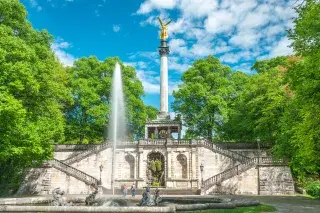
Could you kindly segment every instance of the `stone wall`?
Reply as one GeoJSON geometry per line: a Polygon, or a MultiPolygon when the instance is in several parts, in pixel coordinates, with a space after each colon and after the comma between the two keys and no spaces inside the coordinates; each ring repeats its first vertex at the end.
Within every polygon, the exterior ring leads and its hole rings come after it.
{"type": "Polygon", "coordinates": [[[218,153],[216,153],[206,148],[202,147],[201,147],[197,150],[199,150],[199,161],[197,167],[194,169],[197,169],[199,174],[200,177],[201,175],[200,167],[201,163],[204,167],[203,172],[203,179],[205,180],[221,172],[234,166],[240,162],[235,161],[230,158],[225,156],[218,153]]]}
{"type": "MultiPolygon", "coordinates": [[[[153,152],[160,152],[164,158],[165,180],[165,188],[170,189],[200,189],[201,185],[201,179],[205,180],[230,168],[241,163],[201,146],[195,144],[187,145],[184,144],[154,145],[147,144],[139,146],[119,146],[116,151],[115,176],[115,187],[119,188],[124,184],[130,185],[134,182],[139,189],[147,186],[148,182],[147,171],[148,155],[153,152]],[[201,163],[203,166],[203,172],[201,174],[200,167],[201,163]]],[[[220,184],[211,188],[207,192],[239,194],[258,194],[258,190],[262,194],[288,194],[293,193],[293,185],[291,173],[289,167],[285,166],[272,167],[260,166],[259,170],[255,167],[224,181],[220,184]]],[[[69,194],[87,194],[91,192],[92,188],[83,182],[54,168],[31,169],[26,177],[26,182],[20,191],[28,191],[25,189],[33,189],[34,193],[50,193],[54,188],[59,187],[63,189],[69,194]]],[[[99,180],[101,176],[102,187],[106,189],[111,189],[112,185],[112,158],[113,152],[112,148],[107,148],[70,165],[71,166],[99,180]],[[102,165],[102,171],[99,170],[102,165]]],[[[72,151],[72,145],[56,149],[53,157],[62,161],[80,152],[78,151],[72,151]]],[[[259,152],[253,149],[235,149],[234,151],[249,157],[259,156],[267,156],[267,151],[263,150],[259,152]]]]}
{"type": "Polygon", "coordinates": [[[207,190],[206,194],[210,193],[227,194],[237,194],[250,195],[254,195],[258,194],[258,173],[257,168],[252,168],[242,173],[227,180],[226,180],[219,184],[207,190]]]}
{"type": "Polygon", "coordinates": [[[30,168],[25,170],[25,176],[24,180],[19,189],[17,193],[18,195],[23,194],[39,194],[43,193],[44,190],[48,190],[47,191],[51,190],[50,185],[50,181],[48,184],[49,188],[43,185],[47,183],[44,183],[48,176],[48,169],[42,168],[30,168]]]}
{"type": "Polygon", "coordinates": [[[260,176],[259,180],[260,195],[273,195],[290,194],[294,194],[294,185],[291,172],[289,167],[287,166],[260,166],[259,169],[260,176]]]}

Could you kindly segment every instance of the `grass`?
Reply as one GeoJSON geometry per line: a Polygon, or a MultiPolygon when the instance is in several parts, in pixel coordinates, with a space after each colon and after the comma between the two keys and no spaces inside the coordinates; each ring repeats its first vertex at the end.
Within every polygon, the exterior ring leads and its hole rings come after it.
{"type": "Polygon", "coordinates": [[[266,205],[258,205],[260,206],[246,207],[242,207],[234,209],[229,209],[221,210],[223,209],[211,210],[194,211],[190,211],[184,213],[256,213],[271,212],[275,212],[276,210],[276,208],[272,206],[266,205]]]}

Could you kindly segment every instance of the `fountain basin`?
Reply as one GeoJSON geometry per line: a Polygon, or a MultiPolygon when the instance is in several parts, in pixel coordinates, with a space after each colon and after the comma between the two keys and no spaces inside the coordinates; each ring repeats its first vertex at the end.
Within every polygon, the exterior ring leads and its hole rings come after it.
{"type": "Polygon", "coordinates": [[[97,207],[89,206],[91,207],[85,206],[0,206],[0,212],[71,212],[93,212],[114,213],[120,212],[123,213],[130,213],[135,212],[135,213],[139,212],[143,213],[147,212],[148,213],[162,213],[160,212],[172,213],[176,212],[176,208],[174,206],[162,207],[132,207],[134,206],[128,207],[97,207]]]}
{"type": "Polygon", "coordinates": [[[160,212],[169,212],[192,211],[197,210],[220,209],[233,209],[237,207],[252,206],[260,205],[260,202],[256,200],[239,199],[202,196],[183,196],[185,197],[172,196],[162,197],[162,202],[157,206],[138,206],[140,198],[130,198],[124,199],[120,197],[101,197],[96,199],[95,206],[84,206],[84,199],[77,196],[78,197],[69,197],[68,201],[77,205],[75,206],[50,206],[52,203],[52,199],[39,197],[30,199],[31,198],[14,198],[0,199],[0,212],[116,212],[135,212],[133,213],[142,212],[151,212],[155,213],[160,212]],[[111,205],[107,202],[109,202],[118,204],[117,206],[111,205]],[[37,206],[31,206],[36,203],[41,204],[37,206]],[[49,206],[44,206],[43,204],[47,204],[49,206]]]}

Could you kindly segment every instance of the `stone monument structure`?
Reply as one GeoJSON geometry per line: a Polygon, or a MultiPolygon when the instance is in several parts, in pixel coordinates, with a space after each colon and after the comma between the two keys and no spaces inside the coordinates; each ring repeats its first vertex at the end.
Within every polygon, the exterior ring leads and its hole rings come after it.
{"type": "MultiPolygon", "coordinates": [[[[159,19],[161,27],[159,53],[160,57],[160,110],[156,120],[146,120],[145,131],[145,138],[137,141],[119,141],[116,146],[115,155],[114,187],[119,190],[124,183],[129,186],[134,183],[137,189],[137,193],[141,194],[145,187],[149,186],[159,188],[163,194],[201,194],[218,193],[270,195],[275,194],[290,194],[294,193],[293,181],[290,169],[284,160],[274,160],[270,154],[268,146],[257,146],[257,143],[216,143],[203,139],[197,140],[181,139],[181,132],[182,124],[179,119],[175,120],[171,119],[168,113],[168,55],[170,51],[167,42],[168,35],[167,27],[170,22],[165,24],[159,19]]],[[[92,185],[98,186],[100,193],[112,193],[112,159],[113,153],[112,142],[105,142],[98,145],[56,145],[53,159],[41,168],[31,168],[27,173],[24,185],[20,188],[20,193],[28,193],[50,194],[54,188],[60,187],[68,194],[92,194],[92,185]]]]}

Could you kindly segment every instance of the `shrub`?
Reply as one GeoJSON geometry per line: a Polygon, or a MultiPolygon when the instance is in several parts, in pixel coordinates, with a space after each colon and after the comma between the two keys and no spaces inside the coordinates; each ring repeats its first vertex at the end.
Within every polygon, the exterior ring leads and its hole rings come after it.
{"type": "Polygon", "coordinates": [[[159,187],[160,185],[160,183],[156,181],[153,181],[151,185],[155,187],[159,187]]]}
{"type": "Polygon", "coordinates": [[[320,198],[320,181],[313,181],[315,182],[311,182],[307,185],[306,190],[307,194],[311,195],[311,196],[320,198]]]}

